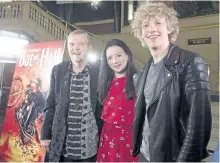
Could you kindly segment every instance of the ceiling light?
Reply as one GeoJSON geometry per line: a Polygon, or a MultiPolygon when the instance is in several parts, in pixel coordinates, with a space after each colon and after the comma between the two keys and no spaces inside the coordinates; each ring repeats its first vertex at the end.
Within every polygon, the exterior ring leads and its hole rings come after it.
{"type": "Polygon", "coordinates": [[[98,8],[99,2],[101,0],[92,0],[91,4],[94,9],[96,10],[98,8]]]}

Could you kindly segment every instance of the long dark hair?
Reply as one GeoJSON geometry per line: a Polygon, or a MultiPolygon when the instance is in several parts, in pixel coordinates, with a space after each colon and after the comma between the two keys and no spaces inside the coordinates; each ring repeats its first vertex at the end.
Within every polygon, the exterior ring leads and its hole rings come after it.
{"type": "Polygon", "coordinates": [[[126,95],[127,99],[133,99],[135,92],[133,81],[133,76],[137,71],[137,70],[134,64],[133,57],[132,53],[128,46],[122,41],[117,39],[111,39],[113,40],[109,40],[105,47],[101,62],[99,74],[98,87],[98,98],[100,103],[103,104],[106,97],[107,97],[109,89],[114,77],[114,72],[109,66],[107,62],[106,52],[109,47],[116,46],[121,47],[124,51],[127,56],[128,56],[128,60],[126,68],[126,95]]]}

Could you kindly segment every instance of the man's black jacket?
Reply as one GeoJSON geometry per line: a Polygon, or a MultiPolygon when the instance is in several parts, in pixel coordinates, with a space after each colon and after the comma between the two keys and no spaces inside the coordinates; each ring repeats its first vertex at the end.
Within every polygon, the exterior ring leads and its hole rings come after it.
{"type": "MultiPolygon", "coordinates": [[[[60,157],[66,133],[66,127],[69,104],[69,97],[70,85],[71,73],[69,70],[70,60],[57,65],[52,70],[50,86],[49,95],[47,99],[45,110],[44,120],[42,125],[41,134],[41,140],[45,140],[47,139],[51,140],[49,155],[49,162],[59,162],[60,157]]],[[[97,84],[99,69],[99,64],[89,64],[88,68],[90,76],[90,94],[92,110],[94,111],[95,116],[98,128],[100,134],[101,130],[101,123],[102,125],[101,116],[101,109],[98,104],[97,89],[97,84]]]]}
{"type": "Polygon", "coordinates": [[[135,117],[133,139],[134,149],[133,156],[136,156],[140,151],[144,121],[148,119],[150,130],[149,144],[150,152],[150,161],[157,161],[161,162],[166,161],[190,161],[192,162],[201,160],[207,156],[207,152],[206,148],[210,138],[211,128],[211,117],[210,94],[208,70],[207,65],[199,55],[192,52],[181,49],[177,46],[171,45],[168,54],[165,59],[162,72],[160,72],[159,78],[156,82],[154,91],[152,95],[152,99],[147,112],[149,118],[145,119],[146,107],[144,93],[144,88],[147,75],[152,59],[152,57],[143,70],[134,75],[134,80],[137,98],[135,105],[135,117]]]}

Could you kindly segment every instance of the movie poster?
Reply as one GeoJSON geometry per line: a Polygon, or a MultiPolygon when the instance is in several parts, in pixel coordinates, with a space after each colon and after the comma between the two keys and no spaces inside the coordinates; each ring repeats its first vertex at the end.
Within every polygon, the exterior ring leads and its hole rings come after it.
{"type": "Polygon", "coordinates": [[[54,42],[50,42],[30,44],[22,48],[20,52],[20,57],[16,64],[11,87],[8,101],[6,111],[5,117],[2,129],[0,145],[0,162],[43,162],[44,158],[45,152],[44,148],[40,144],[40,134],[41,126],[43,118],[43,112],[49,87],[50,80],[50,76],[53,66],[61,62],[63,58],[65,41],[58,41],[54,42]]]}

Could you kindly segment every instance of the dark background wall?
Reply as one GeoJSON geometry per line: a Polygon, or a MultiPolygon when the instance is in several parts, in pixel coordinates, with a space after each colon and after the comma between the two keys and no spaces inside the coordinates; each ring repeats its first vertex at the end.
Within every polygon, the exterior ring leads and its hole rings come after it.
{"type": "Polygon", "coordinates": [[[60,4],[56,4],[56,1],[41,1],[42,4],[51,12],[65,20],[69,22],[69,23],[86,22],[96,21],[101,20],[110,19],[114,19],[114,1],[100,1],[96,9],[90,4],[92,3],[76,3],[60,4]]]}
{"type": "Polygon", "coordinates": [[[97,6],[97,7],[92,6],[92,3],[75,3],[57,4],[56,1],[41,1],[41,4],[43,4],[44,8],[49,11],[68,22],[72,24],[80,22],[90,22],[104,20],[111,19],[115,20],[111,23],[106,23],[90,25],[86,25],[78,26],[81,28],[94,34],[107,34],[116,33],[120,32],[121,28],[121,1],[100,1],[97,6]]]}
{"type": "Polygon", "coordinates": [[[102,24],[88,25],[80,25],[79,27],[85,30],[97,35],[100,34],[111,34],[116,32],[115,29],[115,24],[113,23],[104,23],[106,24],[102,24]]]}

